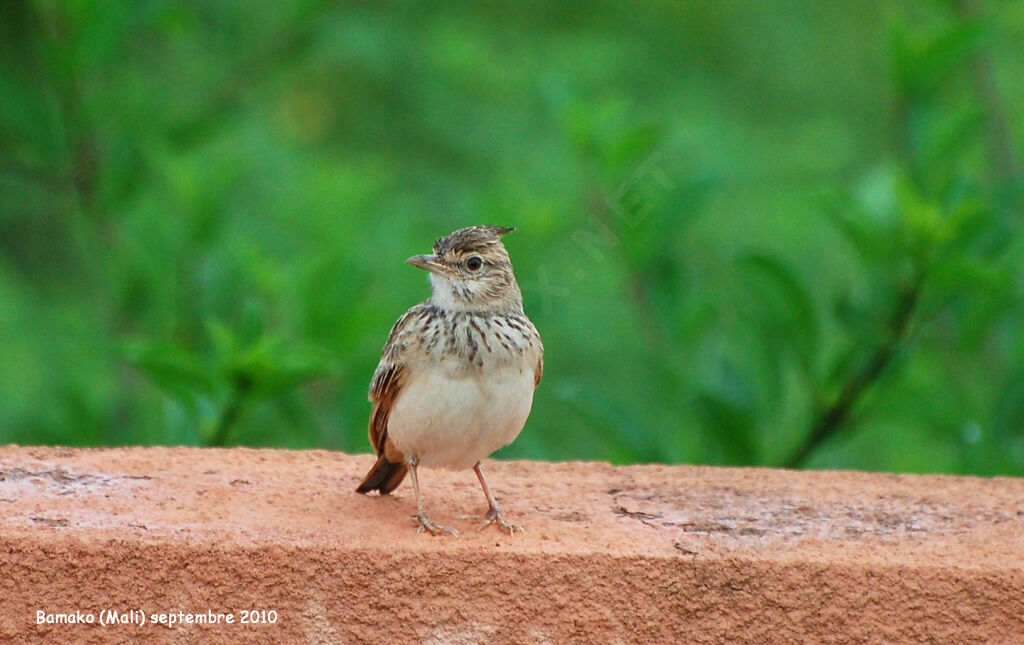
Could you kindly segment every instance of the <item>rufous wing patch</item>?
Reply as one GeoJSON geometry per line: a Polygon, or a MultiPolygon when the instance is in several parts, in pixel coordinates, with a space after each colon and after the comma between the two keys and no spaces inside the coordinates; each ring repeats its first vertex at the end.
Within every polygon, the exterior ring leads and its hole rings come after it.
{"type": "Polygon", "coordinates": [[[407,471],[404,456],[394,445],[388,436],[387,429],[390,412],[400,391],[403,372],[402,365],[390,365],[379,370],[375,375],[371,385],[370,397],[373,402],[369,426],[369,436],[371,444],[379,457],[356,491],[360,493],[366,493],[376,489],[382,494],[388,494],[398,486],[404,478],[407,471]]]}
{"type": "Polygon", "coordinates": [[[401,382],[404,370],[403,366],[393,365],[385,368],[374,378],[370,394],[373,401],[369,426],[369,436],[370,442],[377,454],[383,453],[387,442],[387,426],[390,413],[401,387],[401,382]]]}

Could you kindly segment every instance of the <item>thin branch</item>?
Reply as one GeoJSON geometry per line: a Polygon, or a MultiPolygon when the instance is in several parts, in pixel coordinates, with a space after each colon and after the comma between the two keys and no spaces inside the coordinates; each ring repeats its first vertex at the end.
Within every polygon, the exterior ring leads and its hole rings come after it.
{"type": "Polygon", "coordinates": [[[843,430],[853,409],[869,390],[882,376],[900,349],[905,345],[910,333],[910,323],[918,303],[924,281],[918,277],[902,294],[888,326],[889,332],[888,338],[878,347],[860,370],[847,382],[833,402],[819,413],[806,440],[784,463],[785,467],[794,468],[802,466],[820,445],[843,430]]]}

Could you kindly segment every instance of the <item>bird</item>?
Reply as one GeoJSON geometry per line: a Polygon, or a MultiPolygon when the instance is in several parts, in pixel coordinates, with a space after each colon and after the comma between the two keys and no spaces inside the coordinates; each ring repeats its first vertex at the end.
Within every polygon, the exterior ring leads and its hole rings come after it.
{"type": "Polygon", "coordinates": [[[416,499],[418,513],[412,517],[419,532],[459,534],[455,529],[435,523],[425,511],[418,478],[418,467],[474,470],[489,506],[479,530],[493,524],[513,534],[523,528],[506,521],[482,473],[480,461],[518,437],[530,413],[534,394],[543,374],[544,352],[539,332],[524,312],[522,296],[503,237],[518,229],[494,226],[474,226],[457,230],[433,242],[433,253],[410,257],[405,262],[428,272],[431,289],[431,298],[407,310],[392,327],[370,385],[369,438],[378,458],[356,491],[365,494],[375,490],[383,496],[394,491],[409,473],[416,499]]]}

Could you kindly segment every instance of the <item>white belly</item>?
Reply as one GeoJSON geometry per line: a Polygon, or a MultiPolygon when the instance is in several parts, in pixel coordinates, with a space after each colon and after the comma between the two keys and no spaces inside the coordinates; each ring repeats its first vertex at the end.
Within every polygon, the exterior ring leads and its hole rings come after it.
{"type": "Polygon", "coordinates": [[[535,385],[533,372],[507,366],[488,371],[486,379],[476,372],[464,372],[455,375],[439,366],[421,373],[408,383],[398,395],[388,420],[388,435],[395,446],[407,457],[416,456],[422,466],[455,469],[469,468],[498,449],[512,442],[522,430],[531,409],[535,385]]]}

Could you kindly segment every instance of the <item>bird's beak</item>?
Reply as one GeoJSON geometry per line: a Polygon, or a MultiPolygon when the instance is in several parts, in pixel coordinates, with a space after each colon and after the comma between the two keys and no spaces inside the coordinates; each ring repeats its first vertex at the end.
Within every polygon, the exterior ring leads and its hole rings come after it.
{"type": "Polygon", "coordinates": [[[406,263],[439,275],[453,275],[453,271],[449,267],[442,263],[436,255],[417,255],[407,259],[406,263]]]}

